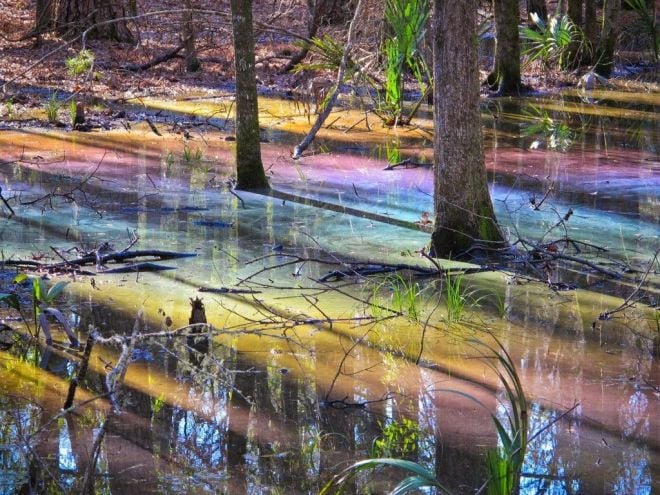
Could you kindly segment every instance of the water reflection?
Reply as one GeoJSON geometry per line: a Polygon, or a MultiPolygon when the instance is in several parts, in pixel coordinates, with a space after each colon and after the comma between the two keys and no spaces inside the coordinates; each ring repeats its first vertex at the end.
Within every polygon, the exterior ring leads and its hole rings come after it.
{"type": "MultiPolygon", "coordinates": [[[[127,376],[128,398],[125,425],[114,425],[100,458],[97,493],[316,493],[337,470],[372,453],[375,442],[409,420],[419,434],[411,459],[436,470],[442,481],[462,493],[476,491],[485,481],[484,452],[498,441],[487,411],[443,389],[458,389],[483,401],[489,410],[496,411],[496,381],[464,354],[460,339],[477,331],[470,327],[450,328],[426,307],[421,309],[429,325],[420,367],[413,363],[419,349],[419,326],[402,319],[370,328],[361,324],[286,328],[290,341],[243,335],[217,339],[175,339],[140,350],[154,358],[133,363],[127,376]]],[[[74,281],[62,308],[83,334],[91,324],[106,334],[129,331],[135,310],[143,307],[152,328],[163,328],[165,314],[178,326],[188,322],[189,303],[198,286],[225,287],[283,261],[282,253],[317,258],[327,250],[338,256],[396,261],[428,242],[428,235],[385,220],[415,221],[431,209],[432,171],[425,167],[385,171],[383,161],[430,160],[429,141],[399,133],[379,143],[356,141],[347,156],[345,143],[328,139],[324,144],[334,151],[292,164],[277,144],[263,147],[277,190],[372,214],[366,218],[311,203],[240,193],[240,201],[223,186],[230,175],[230,147],[212,135],[204,152],[214,160],[194,165],[182,163],[178,142],[152,143],[137,136],[130,146],[104,138],[115,154],[100,168],[104,179],[89,183],[93,203],[56,201],[54,210],[18,206],[19,215],[0,225],[4,253],[16,256],[77,243],[92,246],[107,239],[121,249],[127,229],[138,231],[142,246],[196,252],[199,256],[178,263],[176,273],[121,276],[98,275],[93,288],[86,279],[74,281]]],[[[491,328],[508,345],[531,397],[530,432],[541,432],[531,443],[524,467],[522,493],[649,493],[658,485],[658,400],[653,388],[658,362],[648,351],[648,322],[643,314],[591,325],[598,313],[617,304],[603,289],[551,294],[540,286],[506,284],[503,277],[483,275],[468,281],[502,303],[501,319],[493,319],[493,312],[473,310],[474,326],[491,328]]],[[[645,261],[658,245],[657,119],[652,116],[653,103],[636,104],[631,113],[614,104],[604,115],[595,115],[590,103],[536,100],[488,103],[490,116],[486,116],[489,168],[498,215],[510,232],[540,239],[553,238],[558,217],[575,210],[567,228],[570,236],[608,247],[617,259],[645,261]],[[537,204],[551,186],[552,194],[544,210],[530,208],[531,198],[537,204]],[[535,139],[546,144],[529,150],[535,139]]],[[[78,358],[61,352],[19,347],[0,361],[0,381],[7,394],[0,403],[0,493],[12,493],[25,483],[33,464],[20,435],[36,430],[58,411],[78,358]]],[[[251,319],[253,328],[267,323],[278,329],[281,314],[350,316],[369,314],[363,304],[310,284],[329,270],[324,264],[304,262],[267,271],[250,281],[262,293],[249,297],[204,295],[210,321],[222,328],[235,326],[237,312],[251,319]],[[259,304],[263,299],[273,306],[272,314],[259,304]]],[[[1,169],[4,190],[32,198],[76,181],[102,153],[83,138],[70,150],[66,139],[16,135],[6,149],[15,150],[66,149],[67,162],[49,168],[30,161],[1,169]]],[[[92,412],[61,419],[49,435],[38,439],[38,451],[62,488],[75,487],[104,414],[102,399],[92,412]]],[[[84,388],[89,394],[102,393],[103,364],[116,360],[116,350],[99,348],[84,388]]],[[[353,492],[382,489],[389,474],[356,477],[353,492]]],[[[353,298],[365,299],[364,286],[347,287],[353,298]]]]}

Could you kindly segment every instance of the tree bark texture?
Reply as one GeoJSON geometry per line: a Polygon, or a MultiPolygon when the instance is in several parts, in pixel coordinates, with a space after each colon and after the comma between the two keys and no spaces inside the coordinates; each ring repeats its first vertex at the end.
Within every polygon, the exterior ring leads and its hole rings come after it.
{"type": "Polygon", "coordinates": [[[585,27],[584,26],[583,0],[568,0],[567,14],[575,24],[581,28],[585,27]]]}
{"type": "Polygon", "coordinates": [[[182,42],[184,43],[185,51],[185,67],[187,72],[198,72],[201,68],[201,63],[197,55],[196,46],[196,32],[193,20],[193,14],[191,11],[193,8],[191,0],[186,0],[185,6],[188,11],[183,13],[182,28],[182,42]]]}
{"type": "Polygon", "coordinates": [[[493,0],[496,26],[496,43],[495,66],[493,71],[488,77],[487,83],[491,89],[495,89],[499,94],[508,95],[519,93],[521,85],[520,53],[519,30],[518,24],[519,16],[519,0],[493,0]]]}
{"type": "Polygon", "coordinates": [[[596,46],[598,26],[597,17],[596,0],[585,0],[585,25],[584,30],[586,39],[590,42],[592,46],[596,46]]]}
{"type": "MultiPolygon", "coordinates": [[[[580,49],[583,40],[579,39],[575,39],[571,44],[567,55],[565,59],[566,61],[565,68],[570,68],[575,69],[589,62],[584,55],[585,51],[580,49]]],[[[571,21],[584,32],[584,19],[583,0],[568,0],[567,9],[567,14],[571,21]]]]}
{"type": "Polygon", "coordinates": [[[617,27],[618,21],[618,15],[621,8],[621,0],[604,0],[602,25],[600,39],[596,55],[596,63],[593,70],[598,74],[604,77],[610,77],[614,66],[614,55],[618,33],[617,27]]]}
{"type": "Polygon", "coordinates": [[[476,25],[478,0],[434,0],[434,104],[435,224],[432,236],[432,252],[434,256],[458,258],[477,241],[501,243],[503,237],[497,226],[488,188],[482,141],[479,99],[479,81],[477,59],[476,25]]]}
{"type": "Polygon", "coordinates": [[[35,14],[35,26],[34,31],[37,33],[42,33],[48,31],[54,24],[55,17],[54,0],[37,0],[35,14]]]}
{"type": "Polygon", "coordinates": [[[235,118],[236,134],[236,149],[237,189],[269,189],[268,181],[266,177],[261,158],[260,139],[255,64],[255,46],[252,16],[252,0],[231,0],[232,25],[236,79],[236,114],[235,118]]]}
{"type": "MultiPolygon", "coordinates": [[[[127,16],[127,10],[124,0],[62,0],[58,3],[57,12],[57,27],[59,32],[66,35],[79,34],[98,23],[122,18],[127,16]]],[[[94,29],[89,35],[93,37],[131,43],[135,40],[126,22],[127,21],[119,21],[105,24],[94,29]]]]}

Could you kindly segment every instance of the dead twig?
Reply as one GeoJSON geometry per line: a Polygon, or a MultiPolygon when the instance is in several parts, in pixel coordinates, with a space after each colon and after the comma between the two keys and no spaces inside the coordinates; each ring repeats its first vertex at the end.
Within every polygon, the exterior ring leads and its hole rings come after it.
{"type": "MultiPolygon", "coordinates": [[[[638,294],[656,262],[660,253],[660,249],[658,249],[649,263],[644,273],[639,282],[633,291],[624,301],[624,302],[615,309],[603,312],[598,316],[598,320],[608,320],[612,319],[612,315],[622,311],[634,305],[636,301],[632,299],[638,294]]],[[[593,324],[595,325],[595,320],[593,324]]]]}

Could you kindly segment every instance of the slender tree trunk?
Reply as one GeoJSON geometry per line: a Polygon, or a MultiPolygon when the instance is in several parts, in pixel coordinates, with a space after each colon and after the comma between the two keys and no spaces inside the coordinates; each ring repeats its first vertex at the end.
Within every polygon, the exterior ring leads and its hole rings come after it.
{"type": "Polygon", "coordinates": [[[528,23],[529,23],[530,27],[534,27],[536,25],[531,21],[530,16],[531,13],[535,13],[546,23],[548,16],[547,6],[545,0],[527,0],[526,2],[528,23]]]}
{"type": "Polygon", "coordinates": [[[584,29],[585,33],[585,37],[592,46],[596,46],[598,28],[597,17],[596,0],[585,0],[585,25],[584,29]]]}
{"type": "Polygon", "coordinates": [[[193,21],[193,14],[190,10],[193,8],[191,0],[185,0],[185,6],[189,11],[183,13],[182,33],[185,55],[185,66],[187,72],[198,72],[201,68],[201,63],[197,55],[196,46],[196,32],[193,21]]]}
{"type": "Polygon", "coordinates": [[[496,26],[496,47],[495,66],[493,72],[487,77],[487,83],[491,89],[496,89],[499,94],[507,95],[520,93],[521,84],[519,30],[518,26],[519,14],[519,0],[493,0],[496,26]]]}
{"type": "MultiPolygon", "coordinates": [[[[581,50],[581,45],[584,40],[574,39],[570,46],[566,57],[565,58],[565,68],[569,68],[574,69],[580,67],[585,63],[588,63],[583,50],[581,50]]],[[[584,21],[583,0],[568,0],[567,13],[568,16],[575,25],[584,31],[584,21]]]]}
{"type": "MultiPolygon", "coordinates": [[[[58,3],[56,24],[60,34],[78,34],[98,23],[111,20],[120,19],[127,16],[127,10],[124,0],[62,0],[58,3]]],[[[135,39],[126,22],[122,20],[100,26],[92,31],[91,36],[99,38],[132,43],[135,39]]]]}
{"type": "Polygon", "coordinates": [[[252,19],[252,0],[231,0],[231,7],[236,78],[236,149],[237,189],[269,189],[268,181],[266,177],[261,158],[260,137],[255,65],[254,38],[252,19]]]}
{"type": "Polygon", "coordinates": [[[621,0],[604,0],[603,11],[603,16],[600,40],[596,54],[596,64],[593,71],[604,77],[609,77],[614,67],[614,54],[618,32],[617,28],[618,16],[621,6],[621,0]]]}
{"type": "Polygon", "coordinates": [[[477,241],[501,246],[502,236],[497,226],[488,188],[482,143],[482,133],[480,116],[476,32],[476,16],[478,0],[434,0],[434,100],[435,226],[432,235],[432,254],[438,257],[459,257],[477,241]]]}

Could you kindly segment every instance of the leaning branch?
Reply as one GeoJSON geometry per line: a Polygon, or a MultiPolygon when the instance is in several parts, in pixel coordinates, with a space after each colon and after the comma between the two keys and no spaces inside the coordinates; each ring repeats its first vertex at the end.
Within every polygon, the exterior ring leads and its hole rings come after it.
{"type": "Polygon", "coordinates": [[[344,76],[349,60],[353,45],[357,23],[356,21],[360,18],[362,8],[362,0],[359,0],[349,27],[347,40],[337,73],[336,83],[331,90],[326,102],[322,111],[318,116],[313,126],[305,137],[299,144],[295,146],[292,155],[294,159],[300,158],[303,152],[307,149],[326,120],[333,108],[344,80],[344,76]]]}

